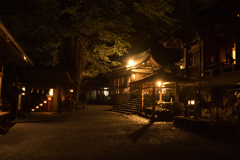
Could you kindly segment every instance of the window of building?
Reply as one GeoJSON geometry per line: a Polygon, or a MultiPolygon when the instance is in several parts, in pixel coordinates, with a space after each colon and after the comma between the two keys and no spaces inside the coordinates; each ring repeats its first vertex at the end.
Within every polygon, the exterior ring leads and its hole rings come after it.
{"type": "Polygon", "coordinates": [[[118,85],[116,86],[120,86],[120,78],[117,79],[117,83],[118,85]]]}
{"type": "Polygon", "coordinates": [[[124,86],[124,77],[122,77],[122,86],[124,86]]]}

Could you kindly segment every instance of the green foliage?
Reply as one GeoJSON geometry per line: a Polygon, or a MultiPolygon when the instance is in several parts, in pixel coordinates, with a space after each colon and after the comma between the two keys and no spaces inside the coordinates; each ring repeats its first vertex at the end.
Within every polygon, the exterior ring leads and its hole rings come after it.
{"type": "Polygon", "coordinates": [[[121,56],[125,54],[131,45],[128,41],[130,37],[130,33],[135,32],[135,22],[132,17],[137,14],[140,14],[140,20],[143,15],[144,21],[161,24],[173,24],[172,20],[168,15],[173,11],[172,0],[125,0],[121,1],[117,0],[85,0],[81,1],[71,0],[66,1],[62,0],[43,0],[35,1],[23,0],[19,1],[15,0],[5,0],[0,2],[0,18],[13,34],[14,36],[35,64],[46,64],[54,66],[60,66],[70,71],[71,76],[78,82],[79,89],[83,70],[89,70],[93,76],[110,71],[112,67],[119,65],[120,63],[111,59],[112,55],[121,56]]]}
{"type": "Polygon", "coordinates": [[[133,4],[137,12],[138,12],[142,13],[148,17],[152,20],[156,22],[159,21],[164,22],[170,25],[172,25],[175,20],[169,17],[169,14],[173,12],[174,8],[173,7],[173,1],[171,0],[158,0],[154,1],[150,0],[142,0],[138,1],[134,1],[133,4]]]}

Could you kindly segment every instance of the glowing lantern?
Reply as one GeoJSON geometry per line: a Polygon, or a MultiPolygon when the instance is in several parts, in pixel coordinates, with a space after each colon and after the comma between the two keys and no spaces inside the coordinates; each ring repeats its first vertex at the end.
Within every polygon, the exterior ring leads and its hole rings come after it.
{"type": "Polygon", "coordinates": [[[49,95],[52,96],[53,96],[53,89],[50,89],[49,91],[49,95]]]}
{"type": "Polygon", "coordinates": [[[130,65],[128,66],[133,66],[134,64],[133,60],[129,60],[128,64],[130,65]]]}
{"type": "Polygon", "coordinates": [[[159,87],[162,85],[162,82],[158,81],[160,82],[157,83],[159,87]]]}

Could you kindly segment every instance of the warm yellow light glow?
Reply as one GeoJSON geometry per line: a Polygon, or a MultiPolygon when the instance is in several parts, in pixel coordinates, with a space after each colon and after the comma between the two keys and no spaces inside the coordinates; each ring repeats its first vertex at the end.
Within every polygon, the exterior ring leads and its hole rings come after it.
{"type": "Polygon", "coordinates": [[[195,101],[193,100],[191,100],[191,105],[194,105],[195,103],[195,101]]]}
{"type": "Polygon", "coordinates": [[[135,74],[131,75],[134,77],[132,78],[135,78],[135,74]]]}
{"type": "Polygon", "coordinates": [[[36,109],[39,109],[39,106],[36,106],[36,109]]]}
{"type": "Polygon", "coordinates": [[[188,100],[188,105],[195,105],[195,100],[188,100]]]}
{"type": "Polygon", "coordinates": [[[157,83],[159,87],[162,85],[162,82],[158,81],[157,83]]]}
{"type": "Polygon", "coordinates": [[[70,92],[73,93],[75,91],[72,89],[70,89],[70,92]]]}
{"type": "Polygon", "coordinates": [[[48,97],[49,102],[51,99],[51,97],[48,97]]]}
{"type": "Polygon", "coordinates": [[[42,102],[41,104],[40,102],[39,106],[43,106],[42,102]]]}
{"type": "Polygon", "coordinates": [[[133,60],[129,60],[128,64],[130,65],[128,66],[133,66],[134,64],[133,60]]]}
{"type": "Polygon", "coordinates": [[[26,56],[24,56],[24,60],[26,60],[26,56]]]}
{"type": "Polygon", "coordinates": [[[48,102],[46,100],[42,102],[46,104],[48,102]]]}
{"type": "Polygon", "coordinates": [[[50,89],[49,91],[49,95],[52,96],[53,96],[53,89],[50,89]]]}
{"type": "Polygon", "coordinates": [[[26,91],[26,88],[24,87],[21,88],[23,89],[21,90],[26,91]]]}
{"type": "Polygon", "coordinates": [[[234,62],[232,63],[236,64],[236,43],[234,43],[234,47],[232,49],[232,57],[234,60],[234,62]]]}
{"type": "Polygon", "coordinates": [[[25,95],[25,93],[22,93],[22,95],[25,95]]]}
{"type": "Polygon", "coordinates": [[[31,109],[31,111],[35,111],[35,109],[31,109]]]}

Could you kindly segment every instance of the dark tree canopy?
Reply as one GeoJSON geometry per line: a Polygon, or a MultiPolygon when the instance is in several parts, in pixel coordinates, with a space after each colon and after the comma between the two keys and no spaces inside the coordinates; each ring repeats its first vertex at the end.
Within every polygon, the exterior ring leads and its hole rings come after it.
{"type": "Polygon", "coordinates": [[[28,55],[33,60],[35,64],[44,64],[63,67],[65,69],[69,70],[73,78],[78,82],[77,88],[78,92],[83,71],[87,69],[94,75],[110,71],[112,67],[121,64],[111,59],[113,55],[121,56],[127,52],[127,49],[131,47],[129,40],[131,33],[139,31],[148,32],[149,28],[155,28],[155,30],[163,30],[167,25],[171,25],[174,21],[169,15],[173,10],[173,2],[170,0],[94,0],[67,0],[69,1],[61,0],[4,0],[0,2],[0,18],[9,29],[28,55]]]}

